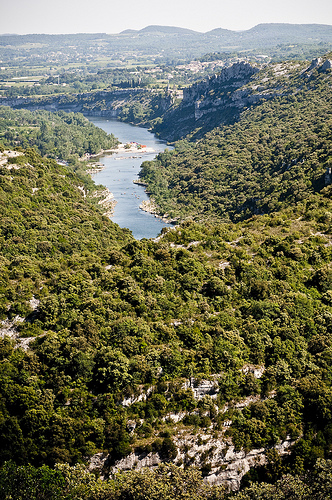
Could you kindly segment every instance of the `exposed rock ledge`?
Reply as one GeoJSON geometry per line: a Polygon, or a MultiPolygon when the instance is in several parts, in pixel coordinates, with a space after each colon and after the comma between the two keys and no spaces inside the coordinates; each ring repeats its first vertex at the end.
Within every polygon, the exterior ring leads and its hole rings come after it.
{"type": "MultiPolygon", "coordinates": [[[[183,434],[179,433],[174,439],[174,443],[177,447],[177,456],[173,461],[176,465],[189,463],[195,466],[202,466],[201,457],[203,453],[208,454],[208,462],[211,467],[211,471],[205,478],[205,482],[216,485],[224,485],[230,490],[235,491],[239,489],[241,480],[246,473],[253,467],[266,464],[267,460],[266,455],[267,449],[263,448],[250,450],[248,453],[243,450],[236,451],[233,445],[226,441],[219,439],[214,439],[208,435],[192,436],[185,435],[183,430],[183,434]]],[[[100,453],[93,456],[90,461],[90,470],[98,470],[105,476],[111,476],[115,474],[119,471],[127,471],[146,467],[153,468],[159,465],[163,460],[158,453],[133,453],[118,461],[112,466],[108,466],[108,462],[109,456],[104,453],[100,453]]],[[[288,438],[274,447],[281,456],[289,454],[291,445],[295,443],[288,438]]]]}
{"type": "Polygon", "coordinates": [[[155,203],[155,202],[152,198],[149,200],[143,200],[140,205],[139,208],[144,211],[151,214],[157,215],[158,211],[158,207],[155,203]]]}
{"type": "MultiPolygon", "coordinates": [[[[19,333],[17,327],[21,324],[26,321],[26,318],[21,317],[17,315],[13,318],[0,321],[0,339],[3,338],[8,337],[16,341],[16,348],[21,348],[28,351],[30,342],[34,341],[36,337],[19,337],[19,333]]],[[[39,305],[40,301],[33,296],[32,295],[32,299],[29,301],[32,312],[37,312],[39,305]]]]}
{"type": "Polygon", "coordinates": [[[168,214],[160,215],[159,216],[160,210],[160,209],[157,204],[156,206],[155,200],[151,198],[150,200],[143,200],[140,205],[139,208],[144,211],[151,214],[167,223],[175,222],[175,220],[170,220],[168,214]]]}
{"type": "Polygon", "coordinates": [[[99,202],[98,200],[98,205],[101,205],[103,209],[105,209],[104,215],[108,217],[109,217],[113,216],[115,205],[116,207],[117,202],[118,201],[114,200],[114,196],[112,192],[107,188],[103,189],[105,190],[99,191],[95,191],[92,196],[96,198],[100,198],[99,202]]]}
{"type": "MultiPolygon", "coordinates": [[[[173,442],[176,447],[176,455],[172,461],[176,465],[186,465],[190,464],[196,467],[209,466],[211,470],[205,478],[206,482],[216,485],[224,485],[229,489],[235,491],[239,489],[242,477],[252,468],[267,463],[267,455],[268,448],[261,448],[248,451],[235,449],[230,438],[224,434],[231,424],[231,420],[224,420],[222,429],[216,434],[211,431],[201,432],[193,434],[190,428],[175,427],[176,433],[172,438],[173,442]]],[[[105,477],[111,476],[119,471],[125,471],[147,467],[152,468],[157,466],[166,459],[157,452],[141,452],[137,451],[131,453],[126,457],[114,463],[110,464],[110,455],[103,453],[95,454],[90,460],[90,469],[97,469],[105,477]]],[[[194,398],[198,400],[208,397],[213,401],[218,393],[218,375],[213,375],[210,380],[197,380],[193,378],[183,380],[183,389],[192,389],[194,398]]],[[[279,442],[274,448],[281,456],[287,455],[295,441],[288,437],[283,441],[279,442]]],[[[122,406],[129,406],[136,402],[144,400],[153,390],[152,386],[137,395],[122,401],[122,406]]],[[[264,367],[247,364],[240,370],[246,373],[252,373],[255,378],[259,378],[263,375],[264,367]]],[[[243,400],[231,403],[233,408],[242,409],[248,406],[253,402],[258,400],[260,396],[249,396],[243,400]]],[[[163,419],[177,424],[184,418],[186,412],[170,413],[163,419]]],[[[127,427],[132,433],[135,429],[137,422],[133,421],[127,421],[127,427]]],[[[225,405],[219,412],[224,413],[229,409],[230,405],[225,405]]],[[[275,397],[272,392],[269,397],[275,397]]]]}

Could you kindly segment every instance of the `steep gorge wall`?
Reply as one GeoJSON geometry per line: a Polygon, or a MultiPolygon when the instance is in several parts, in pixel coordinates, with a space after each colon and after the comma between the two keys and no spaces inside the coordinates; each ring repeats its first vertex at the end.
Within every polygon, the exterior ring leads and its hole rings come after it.
{"type": "Polygon", "coordinates": [[[264,97],[253,92],[248,88],[242,89],[259,70],[259,69],[246,62],[240,62],[222,70],[219,75],[214,75],[185,89],[183,93],[183,99],[180,105],[169,110],[163,117],[163,121],[157,128],[157,132],[165,139],[172,141],[179,139],[199,128],[204,132],[224,123],[228,123],[235,119],[243,108],[257,102],[264,97]]]}

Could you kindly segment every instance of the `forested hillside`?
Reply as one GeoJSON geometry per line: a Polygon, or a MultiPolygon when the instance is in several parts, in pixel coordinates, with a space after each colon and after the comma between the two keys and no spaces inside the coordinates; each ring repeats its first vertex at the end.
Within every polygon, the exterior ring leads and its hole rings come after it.
{"type": "MultiPolygon", "coordinates": [[[[180,427],[187,437],[202,431],[225,443],[233,442],[236,450],[272,446],[287,437],[295,443],[293,453],[279,469],[301,472],[314,463],[317,457],[329,456],[331,389],[329,360],[331,319],[331,187],[310,196],[287,211],[253,219],[242,224],[202,225],[185,223],[156,242],[148,240],[138,241],[103,217],[84,199],[73,174],[30,151],[1,166],[2,325],[1,384],[2,392],[1,459],[37,465],[83,460],[99,451],[108,451],[110,464],[135,449],[140,453],[156,453],[166,461],[177,457],[176,435],[180,427]],[[191,391],[183,388],[184,379],[192,377],[214,380],[217,385],[217,399],[195,400],[191,391]],[[257,399],[242,410],[228,405],[251,395],[257,399]],[[180,424],[167,423],[164,419],[170,413],[182,413],[180,424]],[[258,380],[245,366],[263,366],[263,375],[258,380]],[[135,403],[135,395],[149,389],[147,397],[135,403]],[[120,403],[129,397],[134,398],[130,406],[120,403]],[[225,427],[225,418],[233,421],[231,428],[225,427]],[[130,430],[129,421],[137,422],[135,430],[130,430]]],[[[207,456],[202,462],[209,475],[209,461],[207,456]]]]}
{"type": "MultiPolygon", "coordinates": [[[[143,164],[141,175],[162,211],[167,212],[173,217],[206,217],[224,219],[240,220],[255,214],[271,212],[304,199],[324,186],[326,169],[331,166],[331,88],[332,80],[331,69],[321,70],[324,63],[303,72],[303,67],[291,64],[269,68],[256,74],[244,89],[254,87],[259,102],[241,112],[239,119],[229,126],[216,128],[196,142],[176,142],[175,150],[160,154],[157,161],[143,164]]],[[[208,121],[203,117],[192,124],[192,133],[201,124],[208,121]]],[[[215,114],[222,121],[222,115],[215,114]]]]}
{"type": "Polygon", "coordinates": [[[7,106],[0,106],[0,141],[7,146],[11,147],[18,146],[25,148],[30,147],[37,147],[40,153],[45,156],[62,160],[68,160],[74,163],[79,157],[83,157],[86,153],[91,154],[97,154],[104,150],[113,148],[118,144],[118,140],[112,135],[109,135],[101,129],[96,127],[91,123],[82,114],[66,113],[62,111],[56,113],[40,110],[33,112],[25,110],[13,110],[7,106]]]}
{"type": "MultiPolygon", "coordinates": [[[[83,182],[73,171],[30,149],[15,151],[0,147],[0,361],[0,487],[4,498],[105,499],[223,499],[236,497],[226,490],[247,487],[236,498],[327,498],[331,491],[332,407],[331,335],[332,331],[332,200],[331,165],[331,71],[320,62],[306,71],[289,65],[287,74],[278,75],[267,67],[264,78],[270,78],[280,93],[241,112],[238,121],[212,130],[196,143],[182,140],[152,163],[143,163],[142,175],[161,209],[181,218],[182,223],[153,240],[138,240],[103,216],[83,182]]],[[[10,120],[3,128],[3,138],[26,146],[29,135],[42,153],[57,156],[49,145],[57,140],[56,128],[87,146],[96,138],[82,116],[5,111],[10,120]],[[75,125],[84,125],[87,135],[79,135],[75,125]]]]}

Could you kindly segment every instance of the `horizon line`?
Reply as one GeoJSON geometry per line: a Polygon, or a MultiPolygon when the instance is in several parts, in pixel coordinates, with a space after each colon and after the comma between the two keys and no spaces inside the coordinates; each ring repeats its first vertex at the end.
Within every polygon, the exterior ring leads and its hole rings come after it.
{"type": "Polygon", "coordinates": [[[27,36],[40,35],[55,36],[78,35],[117,35],[126,34],[126,32],[140,33],[148,28],[170,28],[182,30],[190,32],[194,34],[202,34],[202,35],[210,33],[213,31],[220,30],[238,33],[249,31],[259,26],[266,25],[274,25],[297,26],[319,26],[332,27],[332,24],[320,23],[294,23],[272,22],[263,22],[246,29],[240,29],[236,30],[227,28],[217,27],[207,31],[199,31],[189,28],[185,28],[180,26],[162,25],[151,24],[139,29],[131,28],[127,28],[117,33],[97,32],[74,32],[52,33],[43,32],[17,33],[0,33],[0,36],[27,36]]]}

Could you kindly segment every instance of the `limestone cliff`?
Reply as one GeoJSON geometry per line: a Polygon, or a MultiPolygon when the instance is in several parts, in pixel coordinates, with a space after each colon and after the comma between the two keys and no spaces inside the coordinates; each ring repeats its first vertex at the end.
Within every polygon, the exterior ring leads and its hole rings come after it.
{"type": "Polygon", "coordinates": [[[265,100],[297,92],[304,83],[301,77],[311,78],[315,72],[324,73],[331,71],[332,61],[326,57],[314,59],[308,68],[305,63],[291,62],[279,63],[257,67],[243,61],[222,70],[220,74],[214,75],[183,90],[183,99],[180,105],[171,107],[165,113],[162,121],[155,129],[163,138],[172,141],[191,135],[193,139],[199,138],[214,127],[233,122],[238,119],[242,111],[265,100]],[[298,78],[298,85],[293,86],[289,83],[296,74],[298,78]]]}
{"type": "Polygon", "coordinates": [[[171,141],[179,139],[185,136],[196,129],[201,129],[203,133],[223,123],[229,123],[235,119],[243,108],[256,102],[263,97],[248,89],[242,89],[259,70],[248,63],[242,61],[222,70],[220,74],[212,76],[185,89],[183,93],[183,100],[179,106],[170,108],[165,114],[163,118],[163,122],[156,128],[157,132],[164,138],[171,141]]]}
{"type": "MultiPolygon", "coordinates": [[[[226,404],[222,409],[215,404],[219,391],[218,384],[219,375],[214,375],[208,380],[198,380],[194,378],[183,380],[183,389],[192,391],[194,399],[198,401],[203,400],[214,407],[214,411],[225,415],[222,427],[217,430],[212,428],[199,429],[183,424],[184,419],[191,412],[183,411],[176,413],[168,413],[163,419],[171,433],[171,452],[161,445],[161,438],[159,448],[150,445],[146,446],[134,446],[134,451],[124,458],[114,461],[111,456],[106,453],[99,453],[90,458],[90,470],[97,470],[104,477],[109,477],[120,471],[126,471],[145,467],[152,468],[163,462],[172,462],[179,466],[194,466],[201,469],[206,482],[216,485],[224,485],[230,490],[235,491],[239,489],[242,478],[251,468],[267,464],[267,448],[252,449],[248,450],[236,449],[228,432],[233,422],[226,417],[230,405],[226,404]]],[[[289,437],[272,446],[281,457],[289,454],[294,441],[289,437]]],[[[126,407],[143,400],[153,393],[154,387],[152,386],[134,397],[123,400],[121,404],[126,407]]],[[[230,404],[235,409],[242,410],[252,403],[261,399],[258,394],[230,404]]],[[[250,372],[256,378],[261,378],[264,372],[264,366],[245,365],[241,370],[246,373],[250,372]]],[[[131,434],[133,441],[137,444],[135,432],[144,423],[143,419],[139,421],[128,420],[127,427],[131,434]]],[[[275,394],[271,393],[267,398],[273,398],[275,394]]],[[[150,439],[155,439],[157,432],[150,439]]]]}
{"type": "MultiPolygon", "coordinates": [[[[240,450],[235,450],[234,446],[222,440],[211,438],[211,436],[203,434],[198,435],[187,435],[183,433],[178,435],[174,440],[177,448],[177,453],[173,462],[177,465],[189,464],[202,468],[207,483],[226,486],[227,489],[234,491],[239,490],[242,477],[253,467],[267,464],[267,459],[266,454],[267,450],[263,448],[248,451],[240,450]],[[206,461],[201,459],[206,456],[208,457],[206,461]]],[[[157,466],[165,460],[157,453],[135,452],[120,460],[110,467],[107,466],[108,456],[101,453],[94,456],[90,463],[90,470],[97,469],[107,476],[112,475],[119,471],[125,471],[147,467],[152,468],[157,466]]],[[[287,439],[274,446],[280,456],[288,455],[290,451],[290,446],[295,442],[287,439]]]]}

